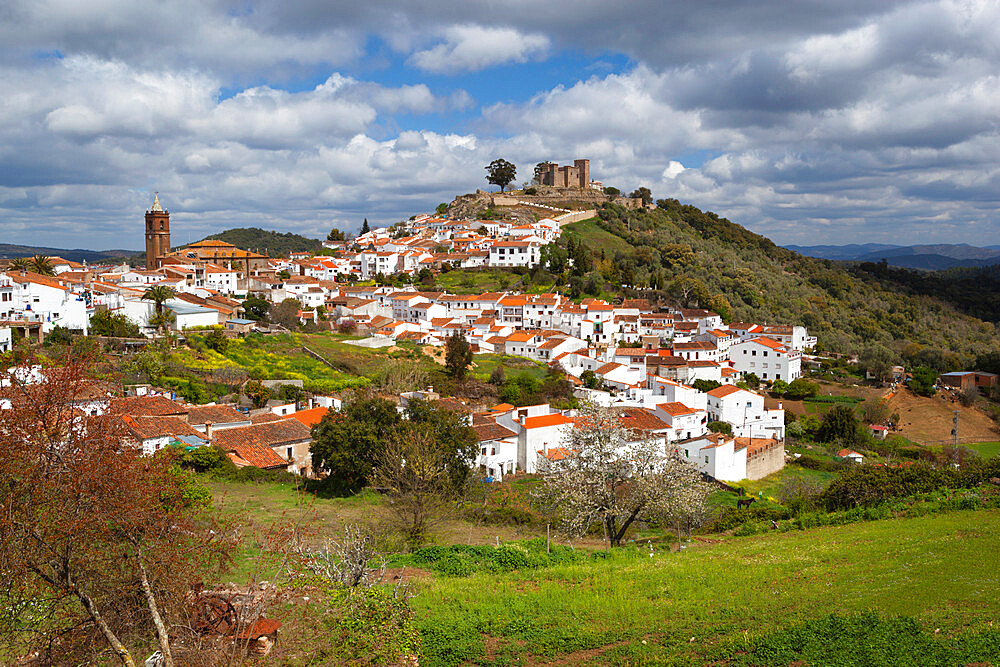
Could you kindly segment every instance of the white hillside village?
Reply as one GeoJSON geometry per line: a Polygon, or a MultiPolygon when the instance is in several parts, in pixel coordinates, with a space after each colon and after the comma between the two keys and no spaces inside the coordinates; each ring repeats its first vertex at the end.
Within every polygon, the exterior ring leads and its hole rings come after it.
{"type": "MultiPolygon", "coordinates": [[[[147,215],[148,240],[166,229],[165,247],[147,244],[146,267],[88,265],[52,258],[52,276],[10,267],[0,275],[0,351],[9,350],[15,337],[26,336],[39,340],[59,326],[86,334],[92,318],[101,313],[122,315],[149,338],[164,328],[179,332],[196,327],[221,327],[230,336],[284,329],[256,323],[244,310],[242,300],[252,296],[276,305],[295,298],[298,322],[347,327],[368,337],[360,343],[375,347],[407,341],[427,346],[443,346],[451,335],[465,337],[474,354],[512,355],[563,368],[579,399],[613,409],[637,440],[654,440],[665,450],[680,453],[707,475],[724,482],[760,478],[784,466],[784,412],[780,405],[768,408],[763,395],[735,385],[745,377],[790,383],[801,376],[802,355],[817,343],[803,327],[758,323],[724,323],[717,312],[658,306],[639,298],[614,303],[590,298],[575,301],[560,293],[530,294],[502,291],[465,295],[373,284],[371,278],[405,274],[413,279],[444,268],[531,267],[538,264],[546,246],[558,240],[563,224],[593,216],[593,211],[559,212],[530,224],[495,221],[463,221],[421,214],[391,228],[374,228],[347,242],[325,242],[323,255],[296,254],[286,259],[271,258],[218,241],[205,241],[169,252],[169,217],[157,198],[147,215]],[[169,288],[161,304],[148,296],[151,288],[169,288]],[[708,428],[717,421],[729,428],[708,428]]],[[[306,403],[267,408],[282,428],[220,405],[213,418],[191,422],[197,408],[151,394],[137,397],[128,406],[128,426],[148,451],[164,446],[171,438],[223,446],[237,464],[286,468],[299,474],[313,474],[308,458],[309,430],[340,398],[314,396],[306,403]]],[[[558,410],[546,404],[523,406],[503,404],[476,411],[455,401],[479,439],[479,456],[472,463],[486,479],[499,480],[516,472],[535,473],[544,460],[563,455],[561,447],[576,418],[576,410],[558,410]]],[[[91,409],[97,415],[108,408],[98,401],[91,409]]],[[[431,389],[422,397],[439,398],[431,389]]]]}

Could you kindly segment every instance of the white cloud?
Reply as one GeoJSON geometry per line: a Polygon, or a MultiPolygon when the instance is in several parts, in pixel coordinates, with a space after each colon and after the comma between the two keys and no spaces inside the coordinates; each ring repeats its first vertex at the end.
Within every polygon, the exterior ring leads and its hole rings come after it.
{"type": "Polygon", "coordinates": [[[673,179],[686,170],[683,164],[675,160],[671,160],[661,174],[661,179],[664,180],[673,179]]]}
{"type": "Polygon", "coordinates": [[[550,41],[545,35],[534,33],[526,34],[511,28],[493,28],[474,25],[460,25],[447,28],[444,32],[444,42],[431,48],[413,53],[408,61],[410,65],[431,73],[453,73],[465,71],[477,71],[490,66],[511,63],[522,63],[541,56],[549,49],[550,41]]]}
{"type": "Polygon", "coordinates": [[[697,5],[642,0],[629,12],[609,12],[606,3],[580,2],[573,9],[508,0],[459,4],[428,0],[418,10],[400,0],[375,3],[255,0],[237,10],[212,1],[168,0],[151,5],[122,0],[10,0],[0,30],[0,235],[5,239],[78,246],[142,245],[139,222],[152,190],[158,188],[174,213],[181,242],[222,228],[249,224],[324,235],[330,224],[399,219],[485,184],[482,166],[498,155],[518,163],[521,181],[535,162],[590,157],[594,177],[627,190],[645,184],[658,196],[675,197],[718,212],[781,241],[891,240],[900,234],[928,241],[1000,242],[994,210],[1000,181],[1000,6],[992,0],[851,0],[822,4],[783,0],[750,6],[734,0],[697,5]],[[435,74],[459,74],[568,54],[572,57],[633,58],[629,70],[541,88],[526,66],[517,87],[491,98],[526,102],[489,103],[469,125],[461,125],[477,107],[468,91],[414,81],[398,61],[435,74]]]}

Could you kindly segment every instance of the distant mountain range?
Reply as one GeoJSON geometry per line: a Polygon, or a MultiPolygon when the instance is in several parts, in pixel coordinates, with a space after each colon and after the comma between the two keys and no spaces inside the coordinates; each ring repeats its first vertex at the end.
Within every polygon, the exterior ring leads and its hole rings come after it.
{"type": "MultiPolygon", "coordinates": [[[[203,238],[224,241],[243,249],[266,252],[273,257],[287,256],[290,252],[303,251],[318,253],[322,248],[322,241],[291,233],[284,233],[256,228],[234,228],[203,238]]],[[[76,262],[105,263],[113,259],[123,259],[141,263],[145,258],[145,250],[128,250],[122,249],[102,250],[68,249],[0,243],[0,260],[38,255],[53,256],[76,262]]],[[[175,250],[185,246],[173,246],[175,250]]]]}
{"type": "Polygon", "coordinates": [[[21,257],[30,257],[36,255],[57,256],[70,261],[97,263],[105,262],[110,259],[127,258],[137,254],[141,251],[118,249],[98,251],[83,249],[62,249],[58,248],[0,243],[0,259],[11,259],[21,257]]]}
{"type": "Polygon", "coordinates": [[[879,262],[884,258],[889,265],[920,270],[941,270],[959,267],[975,267],[1000,264],[1000,246],[979,247],[966,244],[941,244],[904,246],[868,243],[864,244],[804,246],[786,245],[785,248],[807,256],[842,261],[879,262]]]}

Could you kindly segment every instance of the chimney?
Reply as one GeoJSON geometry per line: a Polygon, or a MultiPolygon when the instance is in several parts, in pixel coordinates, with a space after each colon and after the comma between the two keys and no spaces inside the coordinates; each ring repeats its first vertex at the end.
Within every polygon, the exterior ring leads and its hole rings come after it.
{"type": "Polygon", "coordinates": [[[212,440],[214,433],[214,428],[212,422],[206,422],[205,427],[205,434],[206,438],[210,441],[212,440]]]}

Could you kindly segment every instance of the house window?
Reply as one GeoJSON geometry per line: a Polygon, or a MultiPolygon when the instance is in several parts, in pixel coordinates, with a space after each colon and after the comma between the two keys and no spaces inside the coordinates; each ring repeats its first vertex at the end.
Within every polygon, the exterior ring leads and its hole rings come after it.
{"type": "Polygon", "coordinates": [[[286,456],[287,460],[291,461],[293,458],[293,447],[287,447],[286,450],[286,456]]]}
{"type": "Polygon", "coordinates": [[[705,456],[705,463],[708,464],[709,462],[709,456],[705,456]]]}

